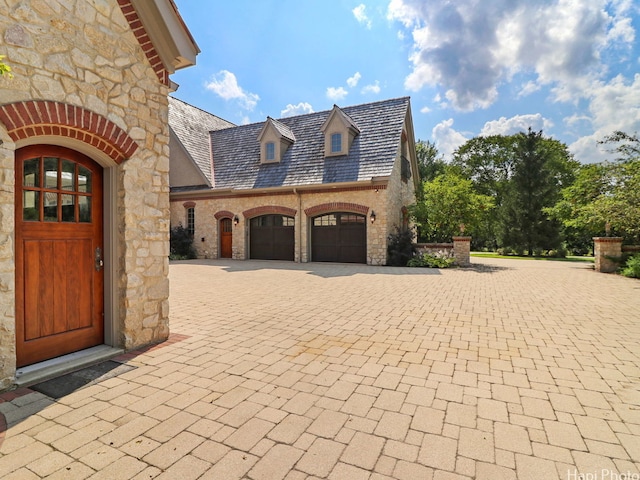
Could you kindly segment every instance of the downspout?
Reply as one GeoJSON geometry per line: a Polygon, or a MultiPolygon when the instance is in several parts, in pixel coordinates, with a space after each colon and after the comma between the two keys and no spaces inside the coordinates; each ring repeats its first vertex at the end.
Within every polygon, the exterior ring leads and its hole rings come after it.
{"type": "Polygon", "coordinates": [[[295,195],[296,193],[298,200],[298,212],[299,216],[298,229],[298,263],[302,263],[302,242],[301,244],[302,236],[302,212],[301,193],[294,186],[293,191],[295,195]]]}

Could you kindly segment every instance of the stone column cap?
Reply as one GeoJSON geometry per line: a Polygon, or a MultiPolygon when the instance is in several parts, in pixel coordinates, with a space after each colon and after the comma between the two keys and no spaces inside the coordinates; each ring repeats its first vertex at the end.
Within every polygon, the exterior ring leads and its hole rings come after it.
{"type": "Polygon", "coordinates": [[[593,237],[594,242],[613,243],[619,242],[621,243],[623,241],[623,237],[593,237]]]}
{"type": "Polygon", "coordinates": [[[454,236],[451,238],[455,241],[471,241],[472,236],[454,236]]]}

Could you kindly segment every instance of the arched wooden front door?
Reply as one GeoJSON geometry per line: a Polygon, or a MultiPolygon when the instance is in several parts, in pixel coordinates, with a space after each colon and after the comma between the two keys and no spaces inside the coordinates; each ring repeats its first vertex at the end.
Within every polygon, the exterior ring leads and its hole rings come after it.
{"type": "Polygon", "coordinates": [[[224,218],[220,220],[220,258],[232,258],[232,237],[233,231],[232,220],[228,218],[224,218]]]}
{"type": "Polygon", "coordinates": [[[24,147],[16,152],[16,214],[16,349],[18,366],[23,366],[101,344],[104,340],[103,298],[103,243],[102,168],[86,156],[66,148],[44,145],[24,147]]]}

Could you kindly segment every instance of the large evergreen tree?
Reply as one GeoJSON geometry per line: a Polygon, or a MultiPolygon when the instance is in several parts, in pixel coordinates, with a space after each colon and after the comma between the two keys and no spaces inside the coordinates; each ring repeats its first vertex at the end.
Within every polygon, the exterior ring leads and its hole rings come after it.
{"type": "Polygon", "coordinates": [[[549,145],[545,143],[541,132],[533,132],[530,128],[527,134],[522,133],[517,135],[517,143],[514,153],[514,172],[508,187],[503,211],[504,219],[502,226],[503,244],[526,251],[531,257],[536,249],[557,249],[561,243],[561,223],[549,218],[543,209],[555,204],[559,190],[554,178],[551,164],[552,154],[549,145]]]}

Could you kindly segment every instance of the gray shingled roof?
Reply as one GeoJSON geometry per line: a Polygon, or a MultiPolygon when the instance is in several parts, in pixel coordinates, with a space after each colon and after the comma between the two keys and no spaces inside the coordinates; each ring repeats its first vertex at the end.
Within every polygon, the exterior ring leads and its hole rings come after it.
{"type": "Polygon", "coordinates": [[[213,184],[210,153],[209,132],[223,128],[235,127],[234,124],[193,106],[173,97],[169,96],[169,123],[170,127],[183,145],[189,154],[206,177],[213,184]]]}
{"type": "Polygon", "coordinates": [[[348,155],[324,158],[324,136],[320,129],[331,110],[293,117],[277,119],[294,133],[296,140],[288,149],[279,163],[260,164],[260,145],[257,138],[265,122],[212,131],[210,135],[213,148],[213,160],[215,175],[214,189],[244,189],[321,184],[360,181],[367,181],[374,177],[390,176],[401,140],[402,128],[409,106],[409,97],[403,97],[384,101],[341,108],[360,127],[360,134],[355,137],[348,155]]]}

